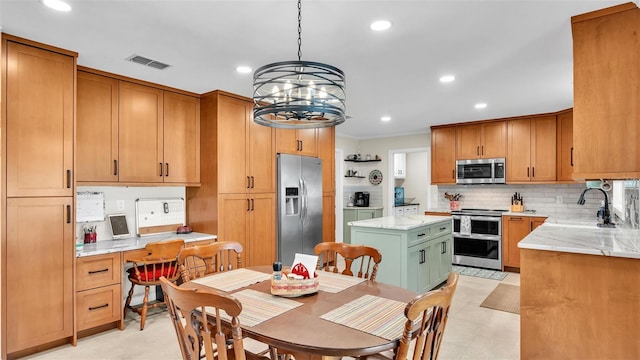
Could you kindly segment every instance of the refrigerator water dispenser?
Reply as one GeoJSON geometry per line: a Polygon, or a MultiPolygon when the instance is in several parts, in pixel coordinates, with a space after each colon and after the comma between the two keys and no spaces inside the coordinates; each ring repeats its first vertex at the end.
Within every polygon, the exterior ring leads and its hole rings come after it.
{"type": "Polygon", "coordinates": [[[299,215],[299,207],[300,201],[299,192],[299,188],[295,187],[286,187],[285,192],[285,215],[299,215]]]}

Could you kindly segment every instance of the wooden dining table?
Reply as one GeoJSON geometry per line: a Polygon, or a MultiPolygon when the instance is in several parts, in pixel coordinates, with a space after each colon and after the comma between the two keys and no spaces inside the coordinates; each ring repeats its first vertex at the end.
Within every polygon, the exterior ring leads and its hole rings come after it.
{"type": "MultiPolygon", "coordinates": [[[[379,300],[385,301],[385,299],[406,303],[416,297],[416,293],[397,286],[366,280],[336,293],[320,290],[315,294],[292,298],[286,298],[303,304],[251,327],[241,322],[243,335],[274,347],[281,353],[293,354],[296,360],[309,359],[319,359],[323,356],[343,357],[344,356],[357,357],[369,355],[396,348],[402,335],[401,329],[389,339],[321,318],[324,315],[366,295],[372,296],[379,300]]],[[[270,279],[229,291],[233,294],[248,289],[273,296],[270,292],[270,279]]],[[[210,287],[191,280],[180,287],[206,289],[210,287]]],[[[271,270],[269,266],[249,267],[248,269],[270,274],[271,270]]],[[[319,272],[319,278],[322,285],[322,272],[319,272]]],[[[221,272],[208,276],[217,276],[221,272]]],[[[280,301],[274,296],[273,300],[280,301]]],[[[243,305],[243,312],[247,308],[243,305]]]]}

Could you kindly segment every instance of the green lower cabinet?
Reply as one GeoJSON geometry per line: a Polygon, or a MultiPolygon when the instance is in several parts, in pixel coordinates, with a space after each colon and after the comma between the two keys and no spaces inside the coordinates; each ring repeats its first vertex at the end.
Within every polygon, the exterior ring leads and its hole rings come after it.
{"type": "Polygon", "coordinates": [[[351,230],[348,224],[349,222],[356,221],[365,220],[375,218],[382,217],[383,209],[382,207],[356,208],[343,209],[343,243],[351,243],[351,230]]]}
{"type": "Polygon", "coordinates": [[[360,244],[375,247],[382,253],[382,261],[379,266],[377,274],[376,281],[398,286],[420,293],[431,290],[446,280],[451,270],[451,221],[446,221],[408,230],[400,230],[354,226],[351,230],[351,239],[353,244],[360,244]]]}

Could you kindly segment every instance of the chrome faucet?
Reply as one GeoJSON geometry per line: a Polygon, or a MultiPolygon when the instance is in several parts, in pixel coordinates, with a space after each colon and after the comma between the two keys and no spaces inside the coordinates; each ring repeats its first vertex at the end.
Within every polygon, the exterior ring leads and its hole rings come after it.
{"type": "Polygon", "coordinates": [[[603,226],[612,226],[616,224],[611,223],[611,217],[609,209],[609,201],[607,193],[603,190],[599,188],[586,188],[581,194],[577,202],[580,206],[585,204],[585,199],[584,197],[586,192],[590,190],[598,190],[602,192],[604,196],[604,207],[602,215],[603,221],[603,226]]]}

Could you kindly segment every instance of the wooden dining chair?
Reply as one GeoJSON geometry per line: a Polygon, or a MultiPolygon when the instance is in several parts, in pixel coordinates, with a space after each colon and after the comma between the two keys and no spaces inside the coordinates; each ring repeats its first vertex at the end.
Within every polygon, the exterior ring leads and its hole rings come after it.
{"type": "Polygon", "coordinates": [[[183,248],[178,255],[178,262],[180,266],[182,281],[186,282],[208,274],[240,268],[242,264],[241,256],[243,249],[242,245],[238,242],[232,241],[222,241],[210,244],[183,248]]]}
{"type": "Polygon", "coordinates": [[[357,277],[375,281],[378,268],[378,264],[382,261],[382,254],[375,248],[362,245],[355,245],[342,243],[328,242],[322,242],[314,247],[315,254],[319,255],[318,262],[318,269],[336,273],[340,272],[345,275],[355,276],[351,268],[354,262],[359,263],[359,267],[357,271],[357,277]],[[344,270],[339,270],[342,261],[344,261],[344,270]]]}
{"type": "Polygon", "coordinates": [[[420,295],[406,305],[405,310],[406,321],[402,338],[394,356],[394,360],[406,360],[412,347],[413,349],[413,355],[409,357],[414,360],[436,360],[438,356],[448,318],[452,300],[454,294],[458,283],[459,276],[456,272],[451,272],[448,277],[446,285],[438,289],[420,295]]]}
{"type": "Polygon", "coordinates": [[[171,320],[175,330],[182,355],[184,360],[196,360],[202,357],[208,360],[218,359],[222,360],[233,359],[242,360],[246,359],[243,342],[242,331],[238,317],[242,310],[242,304],[235,298],[226,292],[214,289],[204,290],[179,288],[163,276],[160,280],[164,292],[171,320]],[[225,332],[221,331],[222,327],[221,312],[225,312],[231,319],[231,339],[227,339],[225,332]],[[213,312],[215,325],[210,327],[206,309],[213,312]]]}
{"type": "Polygon", "coordinates": [[[154,303],[149,302],[149,294],[150,286],[155,286],[160,285],[160,277],[164,277],[170,281],[174,282],[180,278],[180,269],[178,265],[177,258],[178,253],[184,245],[184,240],[179,239],[148,243],[145,247],[145,255],[138,258],[129,258],[124,261],[133,263],[133,267],[128,270],[128,278],[132,284],[125,303],[123,317],[126,316],[128,308],[140,315],[140,330],[144,329],[147,312],[149,308],[154,308],[164,305],[164,299],[158,299],[154,303]],[[130,307],[135,285],[145,286],[145,292],[142,305],[139,307],[130,307]]]}

